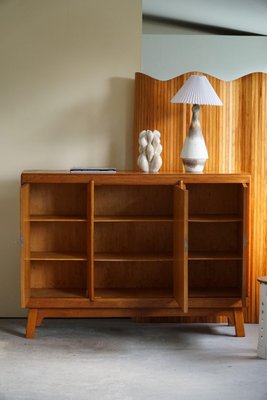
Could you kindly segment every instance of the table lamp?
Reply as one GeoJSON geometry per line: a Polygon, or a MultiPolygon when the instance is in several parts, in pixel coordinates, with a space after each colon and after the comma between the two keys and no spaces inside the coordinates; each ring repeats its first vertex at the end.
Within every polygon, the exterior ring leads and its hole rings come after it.
{"type": "Polygon", "coordinates": [[[203,171],[205,163],[208,158],[208,154],[204,138],[202,132],[199,117],[200,105],[221,105],[223,104],[211,85],[206,76],[192,75],[188,79],[171,100],[172,103],[182,103],[193,104],[192,111],[192,120],[180,155],[184,165],[186,172],[198,173],[203,171]]]}

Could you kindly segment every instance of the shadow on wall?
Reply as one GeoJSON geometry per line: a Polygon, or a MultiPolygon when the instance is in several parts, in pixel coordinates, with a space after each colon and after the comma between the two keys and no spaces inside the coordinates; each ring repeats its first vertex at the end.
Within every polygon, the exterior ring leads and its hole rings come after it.
{"type": "Polygon", "coordinates": [[[19,176],[17,180],[3,181],[0,182],[0,217],[2,229],[2,235],[0,243],[1,264],[0,267],[0,301],[2,310],[1,317],[23,316],[27,314],[23,311],[14,313],[14,310],[20,310],[20,263],[19,259],[20,247],[19,224],[19,176]]]}
{"type": "MultiPolygon", "coordinates": [[[[133,151],[134,113],[134,86],[135,82],[134,79],[118,78],[110,78],[110,87],[108,100],[105,104],[106,109],[111,115],[109,130],[110,132],[110,158],[109,162],[111,166],[114,165],[120,169],[134,169],[136,160],[133,160],[133,151]],[[122,99],[126,100],[122,103],[122,99]]],[[[105,114],[105,109],[103,111],[105,114]]]]}
{"type": "MultiPolygon", "coordinates": [[[[134,104],[134,80],[124,78],[114,77],[109,79],[108,92],[107,98],[102,102],[98,111],[98,119],[94,121],[98,128],[101,127],[102,121],[104,121],[103,132],[91,132],[90,137],[95,136],[97,141],[100,136],[102,136],[101,144],[96,143],[95,149],[99,155],[103,149],[106,160],[107,166],[113,166],[119,169],[133,169],[133,126],[134,104]],[[103,116],[108,116],[108,118],[103,118],[103,116]]],[[[95,119],[95,115],[91,115],[89,110],[88,125],[90,126],[92,119],[95,119]]]]}

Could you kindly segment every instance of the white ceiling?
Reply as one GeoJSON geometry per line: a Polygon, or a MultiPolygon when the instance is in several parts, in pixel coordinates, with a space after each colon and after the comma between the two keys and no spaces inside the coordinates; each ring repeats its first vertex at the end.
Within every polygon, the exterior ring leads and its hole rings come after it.
{"type": "Polygon", "coordinates": [[[190,27],[204,33],[234,34],[254,35],[267,35],[267,0],[143,0],[143,13],[144,21],[153,21],[161,24],[184,27],[186,32],[190,27]]]}

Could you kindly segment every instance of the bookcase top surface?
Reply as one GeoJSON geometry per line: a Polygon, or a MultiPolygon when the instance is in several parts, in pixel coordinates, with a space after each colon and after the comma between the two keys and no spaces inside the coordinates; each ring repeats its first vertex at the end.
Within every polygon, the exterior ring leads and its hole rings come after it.
{"type": "Polygon", "coordinates": [[[28,170],[21,173],[21,184],[30,183],[87,183],[93,180],[97,184],[157,184],[162,184],[171,185],[181,181],[188,183],[250,183],[250,174],[246,173],[203,173],[197,174],[187,173],[180,171],[166,172],[150,173],[146,173],[138,171],[118,171],[115,173],[81,173],[77,174],[62,170],[28,170]]]}

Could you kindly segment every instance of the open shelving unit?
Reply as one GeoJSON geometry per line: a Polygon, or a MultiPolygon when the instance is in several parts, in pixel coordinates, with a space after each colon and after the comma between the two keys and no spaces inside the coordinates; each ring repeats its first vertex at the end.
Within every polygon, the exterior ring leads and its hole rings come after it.
{"type": "Polygon", "coordinates": [[[23,236],[24,244],[23,256],[25,265],[25,300],[32,298],[49,298],[86,296],[86,281],[88,262],[86,231],[88,220],[86,205],[87,201],[87,185],[80,184],[60,185],[51,183],[33,183],[22,188],[22,197],[25,204],[23,208],[22,223],[25,232],[23,236]]]}
{"type": "Polygon", "coordinates": [[[99,298],[152,298],[171,297],[172,273],[172,260],[173,196],[172,186],[163,187],[162,185],[143,186],[129,185],[125,186],[111,185],[104,186],[100,185],[94,185],[94,202],[95,206],[94,219],[94,281],[95,301],[99,298]]]}
{"type": "Polygon", "coordinates": [[[247,185],[234,184],[230,185],[224,184],[211,184],[207,183],[202,185],[196,184],[188,184],[187,188],[189,192],[188,229],[189,252],[188,259],[188,280],[189,296],[196,297],[196,293],[211,297],[223,297],[228,293],[235,297],[245,299],[245,291],[244,284],[245,276],[244,272],[246,260],[243,253],[244,238],[246,237],[246,224],[243,222],[247,212],[247,185]]]}
{"type": "Polygon", "coordinates": [[[26,337],[33,337],[36,325],[40,325],[43,318],[60,316],[83,317],[195,316],[217,314],[226,315],[234,321],[238,337],[244,334],[243,309],[246,305],[246,268],[248,260],[248,220],[249,176],[239,174],[206,175],[121,173],[109,175],[101,174],[81,174],[29,172],[22,175],[21,196],[21,244],[22,306],[29,309],[26,337]]]}

